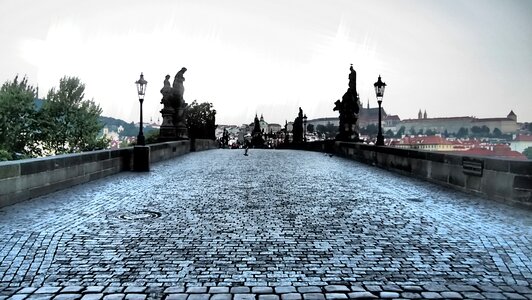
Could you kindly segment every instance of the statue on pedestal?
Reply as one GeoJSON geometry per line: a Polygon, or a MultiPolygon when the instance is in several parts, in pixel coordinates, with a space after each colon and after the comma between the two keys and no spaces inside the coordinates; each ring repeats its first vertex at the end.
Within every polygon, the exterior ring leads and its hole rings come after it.
{"type": "Polygon", "coordinates": [[[337,100],[335,103],[335,107],[332,111],[339,111],[339,132],[336,139],[340,141],[359,141],[359,135],[357,125],[359,109],[360,109],[358,102],[358,94],[356,88],[356,73],[351,63],[350,69],[348,89],[346,93],[343,96],[341,101],[337,100]]]}
{"type": "Polygon", "coordinates": [[[162,115],[163,119],[160,129],[160,141],[166,141],[184,139],[188,139],[188,134],[185,119],[184,112],[186,105],[183,97],[184,91],[184,87],[183,83],[185,79],[184,74],[187,69],[183,68],[175,75],[173,85],[170,87],[170,75],[166,75],[164,80],[163,87],[160,92],[163,96],[161,103],[164,108],[160,111],[162,115]]]}
{"type": "Polygon", "coordinates": [[[303,112],[300,106],[298,115],[294,121],[293,126],[293,131],[292,129],[293,134],[293,138],[292,142],[296,144],[302,143],[303,141],[303,112]]]}

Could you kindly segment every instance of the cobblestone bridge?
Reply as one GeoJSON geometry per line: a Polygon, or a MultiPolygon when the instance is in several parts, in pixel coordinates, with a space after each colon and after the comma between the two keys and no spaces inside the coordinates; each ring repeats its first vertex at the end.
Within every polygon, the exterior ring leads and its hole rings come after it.
{"type": "Polygon", "coordinates": [[[124,173],[0,209],[0,294],[0,298],[27,299],[132,299],[155,298],[201,300],[247,299],[274,300],[372,298],[501,298],[532,299],[532,215],[528,212],[348,160],[319,153],[283,150],[251,150],[247,157],[239,150],[213,150],[190,154],[153,165],[150,173],[124,173]]]}

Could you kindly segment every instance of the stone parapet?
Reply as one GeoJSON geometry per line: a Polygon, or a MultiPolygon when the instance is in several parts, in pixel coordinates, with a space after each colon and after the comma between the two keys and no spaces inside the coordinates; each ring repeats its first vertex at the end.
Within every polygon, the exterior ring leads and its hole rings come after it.
{"type": "MultiPolygon", "coordinates": [[[[492,199],[532,209],[532,161],[526,161],[506,159],[499,159],[477,156],[466,156],[458,154],[441,153],[370,145],[358,143],[336,142],[333,151],[337,154],[389,170],[416,177],[464,191],[482,195],[492,199]]],[[[322,151],[331,148],[322,142],[315,145],[309,145],[308,150],[322,151]]]]}
{"type": "MultiPolygon", "coordinates": [[[[6,206],[76,185],[105,177],[119,172],[133,170],[133,147],[123,148],[124,149],[94,151],[81,153],[60,155],[40,158],[0,162],[0,207],[6,206]]],[[[216,148],[213,140],[196,140],[194,148],[189,140],[182,140],[148,145],[150,149],[149,154],[151,163],[173,158],[190,152],[192,147],[196,151],[206,150],[216,148]]]]}

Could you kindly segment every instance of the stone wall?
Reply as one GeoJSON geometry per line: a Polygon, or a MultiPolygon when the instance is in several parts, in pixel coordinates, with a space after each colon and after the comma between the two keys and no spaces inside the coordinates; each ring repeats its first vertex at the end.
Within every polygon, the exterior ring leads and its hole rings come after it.
{"type": "MultiPolygon", "coordinates": [[[[460,190],[486,196],[492,199],[532,209],[532,161],[508,160],[474,156],[465,156],[457,154],[450,154],[389,147],[381,147],[356,143],[335,142],[333,151],[342,156],[350,158],[409,176],[420,178],[460,190]]],[[[319,143],[308,150],[316,150],[320,151],[330,149],[330,145],[319,143]]]]}
{"type": "MultiPolygon", "coordinates": [[[[104,150],[73,154],[60,155],[41,158],[4,162],[0,162],[0,207],[2,207],[72,186],[108,176],[119,172],[132,170],[133,160],[133,147],[114,150],[104,150]]],[[[194,148],[198,151],[216,148],[217,144],[210,140],[195,140],[196,147],[191,147],[191,142],[187,140],[168,142],[149,145],[150,149],[150,163],[161,161],[188,153],[194,148]]]]}

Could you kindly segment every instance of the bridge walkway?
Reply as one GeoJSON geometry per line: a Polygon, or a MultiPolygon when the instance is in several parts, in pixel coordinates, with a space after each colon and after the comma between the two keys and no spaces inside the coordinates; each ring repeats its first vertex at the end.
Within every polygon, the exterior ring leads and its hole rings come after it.
{"type": "Polygon", "coordinates": [[[183,297],[195,291],[208,298],[218,289],[237,300],[228,288],[247,287],[248,293],[269,290],[275,298],[289,292],[296,298],[313,290],[318,298],[334,293],[353,298],[359,293],[368,293],[376,297],[394,296],[407,298],[415,297],[532,298],[532,216],[529,212],[345,159],[320,153],[285,150],[251,150],[247,157],[239,150],[212,150],[187,155],[155,164],[149,173],[123,173],[0,209],[0,294],[50,298],[73,294],[73,300],[89,293],[95,297],[132,294],[142,297],[183,297]]]}

